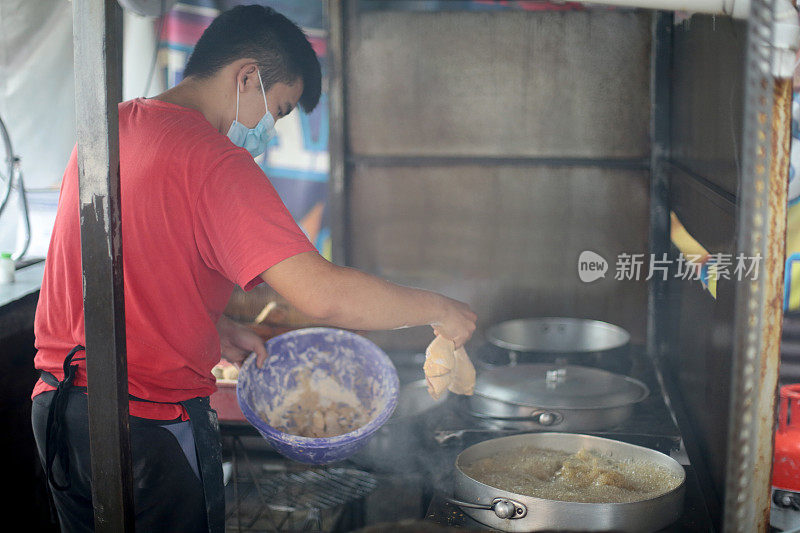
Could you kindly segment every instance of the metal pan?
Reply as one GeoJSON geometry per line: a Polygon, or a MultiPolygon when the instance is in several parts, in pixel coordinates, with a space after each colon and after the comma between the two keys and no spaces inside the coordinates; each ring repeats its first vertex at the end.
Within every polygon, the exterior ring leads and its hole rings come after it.
{"type": "Polygon", "coordinates": [[[477,353],[480,365],[487,367],[525,363],[537,363],[574,364],[597,367],[620,373],[627,373],[630,369],[630,336],[628,332],[617,326],[605,322],[589,319],[547,317],[510,320],[494,325],[487,330],[485,336],[488,342],[477,353]]]}
{"type": "Polygon", "coordinates": [[[488,526],[510,532],[546,530],[596,531],[615,531],[637,533],[649,533],[657,531],[676,521],[682,515],[685,490],[685,471],[677,461],[657,451],[609,439],[585,435],[558,433],[535,433],[504,437],[478,443],[461,452],[455,462],[455,476],[454,497],[448,501],[461,507],[467,515],[488,526]],[[506,454],[524,445],[575,453],[585,447],[621,460],[649,461],[665,468],[679,476],[682,481],[675,489],[655,498],[629,503],[590,503],[568,502],[538,498],[501,490],[482,483],[465,474],[461,467],[480,459],[506,454]]]}
{"type": "Polygon", "coordinates": [[[635,379],[599,369],[572,365],[532,364],[521,364],[511,367],[497,367],[482,372],[477,379],[474,394],[467,400],[470,414],[493,426],[508,429],[549,429],[563,431],[592,431],[614,428],[630,417],[636,404],[649,396],[649,389],[645,384],[635,379]]]}
{"type": "Polygon", "coordinates": [[[627,345],[630,341],[630,334],[620,327],[601,321],[585,319],[548,317],[546,318],[531,318],[511,320],[490,327],[486,334],[487,340],[494,345],[505,349],[520,352],[559,353],[563,354],[597,352],[617,349],[627,345]]]}

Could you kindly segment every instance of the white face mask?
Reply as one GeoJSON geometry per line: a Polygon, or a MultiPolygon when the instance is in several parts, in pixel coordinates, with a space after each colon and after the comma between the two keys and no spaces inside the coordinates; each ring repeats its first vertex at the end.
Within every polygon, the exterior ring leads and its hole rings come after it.
{"type": "Polygon", "coordinates": [[[258,156],[265,152],[268,144],[275,135],[275,121],[268,108],[264,89],[260,74],[257,69],[258,77],[264,99],[265,109],[265,115],[262,117],[254,128],[248,128],[238,121],[239,101],[239,89],[237,81],[236,91],[237,95],[236,110],[236,117],[229,129],[227,135],[234,145],[245,148],[254,157],[258,156]]]}

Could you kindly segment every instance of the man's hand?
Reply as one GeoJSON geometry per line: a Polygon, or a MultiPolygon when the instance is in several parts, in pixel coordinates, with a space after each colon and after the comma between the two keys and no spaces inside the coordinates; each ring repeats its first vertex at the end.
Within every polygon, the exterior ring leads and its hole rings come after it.
{"type": "Polygon", "coordinates": [[[252,330],[229,319],[223,315],[217,323],[217,328],[220,338],[221,353],[222,357],[234,364],[241,365],[251,352],[255,352],[257,356],[257,366],[261,367],[263,363],[268,357],[267,351],[261,338],[252,330]]]}
{"type": "Polygon", "coordinates": [[[456,349],[460,348],[472,335],[476,328],[477,315],[472,311],[468,305],[459,301],[442,296],[444,304],[444,310],[443,317],[438,321],[432,324],[435,334],[453,341],[456,349]]]}

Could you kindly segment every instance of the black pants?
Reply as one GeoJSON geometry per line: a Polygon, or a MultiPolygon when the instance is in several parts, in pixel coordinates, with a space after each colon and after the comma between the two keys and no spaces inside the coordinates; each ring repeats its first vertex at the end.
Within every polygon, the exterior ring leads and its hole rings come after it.
{"type": "MultiPolygon", "coordinates": [[[[208,531],[203,486],[174,435],[156,422],[131,416],[130,421],[136,532],[200,533],[208,531]]],[[[91,490],[91,467],[89,441],[87,395],[78,391],[70,391],[65,417],[69,454],[70,489],[62,491],[51,489],[62,530],[68,533],[94,531],[94,523],[91,490]]],[[[32,411],[32,425],[39,455],[44,465],[47,420],[49,408],[54,392],[45,392],[34,397],[32,411]]],[[[57,481],[65,478],[60,465],[57,459],[53,467],[57,481]]]]}

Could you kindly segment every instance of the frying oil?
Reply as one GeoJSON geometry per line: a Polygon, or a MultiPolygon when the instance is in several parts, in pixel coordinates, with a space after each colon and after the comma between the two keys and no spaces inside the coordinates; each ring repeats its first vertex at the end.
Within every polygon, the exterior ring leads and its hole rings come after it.
{"type": "Polygon", "coordinates": [[[506,453],[481,459],[461,467],[465,474],[480,482],[502,490],[539,498],[562,501],[594,503],[628,503],[653,498],[676,488],[682,481],[681,477],[664,467],[648,461],[634,460],[618,460],[607,457],[596,451],[583,449],[573,454],[561,451],[527,446],[523,446],[506,453]]]}

